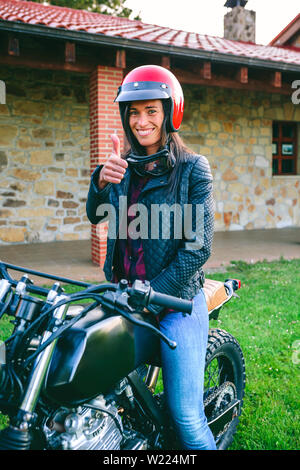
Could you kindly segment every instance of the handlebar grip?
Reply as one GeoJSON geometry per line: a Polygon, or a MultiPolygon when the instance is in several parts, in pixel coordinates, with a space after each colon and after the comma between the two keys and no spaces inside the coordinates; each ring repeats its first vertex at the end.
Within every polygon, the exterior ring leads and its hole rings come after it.
{"type": "Polygon", "coordinates": [[[152,290],[149,297],[148,304],[152,303],[161,306],[169,308],[176,311],[191,314],[193,307],[193,302],[191,301],[160,293],[152,290]]]}

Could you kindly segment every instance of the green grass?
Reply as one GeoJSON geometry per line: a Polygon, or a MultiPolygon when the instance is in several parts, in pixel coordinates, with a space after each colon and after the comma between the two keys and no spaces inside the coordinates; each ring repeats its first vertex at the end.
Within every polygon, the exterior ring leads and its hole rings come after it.
{"type": "Polygon", "coordinates": [[[241,345],[244,354],[246,366],[246,386],[243,411],[237,433],[230,449],[261,450],[294,450],[300,448],[299,397],[300,330],[299,325],[300,301],[300,260],[287,261],[282,259],[278,261],[249,264],[242,262],[232,262],[232,267],[227,272],[206,276],[220,281],[228,277],[240,278],[243,287],[238,291],[239,299],[234,299],[223,308],[217,321],[212,321],[210,326],[223,328],[235,336],[241,345]],[[296,349],[298,340],[299,356],[296,349]]]}
{"type": "MultiPolygon", "coordinates": [[[[259,262],[251,265],[241,261],[233,262],[226,272],[211,274],[206,277],[222,281],[229,277],[240,278],[243,287],[237,292],[240,298],[233,299],[222,309],[218,320],[211,321],[210,326],[225,329],[236,337],[240,344],[244,353],[246,365],[246,386],[243,410],[238,429],[231,450],[294,450],[300,448],[299,399],[300,332],[299,325],[300,301],[300,260],[289,261],[283,259],[273,262],[259,262]]],[[[7,317],[0,322],[0,340],[9,335],[10,325],[7,317]]]]}
{"type": "MultiPolygon", "coordinates": [[[[300,302],[300,260],[282,260],[271,262],[259,262],[255,264],[248,264],[242,261],[232,262],[232,266],[223,273],[207,274],[207,278],[223,281],[228,278],[239,278],[243,287],[238,292],[239,298],[232,299],[221,311],[218,319],[210,322],[210,328],[219,327],[229,332],[239,341],[244,354],[246,366],[246,385],[243,410],[237,432],[230,450],[293,450],[300,449],[299,394],[300,333],[299,324],[300,302]],[[298,354],[296,349],[298,340],[298,354]]],[[[161,375],[157,385],[157,392],[162,389],[161,375]]]]}

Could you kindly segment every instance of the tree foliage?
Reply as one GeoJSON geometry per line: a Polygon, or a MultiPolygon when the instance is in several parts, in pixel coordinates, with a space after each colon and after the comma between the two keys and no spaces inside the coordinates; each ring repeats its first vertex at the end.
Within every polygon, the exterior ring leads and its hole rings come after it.
{"type": "MultiPolygon", "coordinates": [[[[127,0],[46,0],[48,4],[76,9],[82,9],[87,11],[100,13],[110,15],[129,18],[132,13],[132,9],[125,7],[124,3],[127,0]]],[[[45,0],[32,0],[38,3],[45,3],[45,0]]],[[[138,14],[132,19],[139,20],[141,19],[138,14]]]]}

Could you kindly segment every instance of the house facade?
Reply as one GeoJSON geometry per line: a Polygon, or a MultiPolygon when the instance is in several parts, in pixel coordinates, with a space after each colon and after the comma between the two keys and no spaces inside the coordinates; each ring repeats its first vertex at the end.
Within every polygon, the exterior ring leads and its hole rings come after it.
{"type": "MultiPolygon", "coordinates": [[[[135,66],[152,63],[171,69],[182,83],[185,97],[185,111],[180,133],[187,145],[208,158],[214,175],[215,227],[217,231],[300,226],[300,104],[297,81],[300,77],[300,50],[295,46],[261,46],[226,36],[221,38],[174,30],[127,19],[16,0],[0,1],[0,80],[6,90],[0,106],[0,244],[6,244],[88,239],[92,239],[92,260],[103,264],[106,247],[106,226],[90,226],[85,213],[85,204],[91,171],[108,157],[111,150],[110,133],[117,132],[123,143],[123,134],[117,106],[114,102],[115,95],[124,75],[135,66]]],[[[241,5],[231,9],[233,20],[236,14],[249,14],[241,5]]]]}

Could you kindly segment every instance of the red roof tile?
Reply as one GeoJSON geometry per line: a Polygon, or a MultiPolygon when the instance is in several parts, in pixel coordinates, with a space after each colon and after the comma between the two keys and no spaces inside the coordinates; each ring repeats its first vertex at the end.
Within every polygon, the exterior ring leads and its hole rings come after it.
{"type": "Polygon", "coordinates": [[[284,47],[266,46],[229,40],[222,38],[190,32],[180,31],[169,28],[144,23],[140,21],[106,15],[80,10],[76,10],[64,7],[50,6],[32,2],[19,0],[0,0],[0,20],[11,21],[17,21],[33,25],[44,25],[51,28],[62,28],[73,31],[83,31],[93,34],[100,34],[108,36],[116,36],[126,39],[133,39],[178,47],[182,47],[193,50],[201,50],[231,55],[300,65],[300,52],[284,47]]]}

